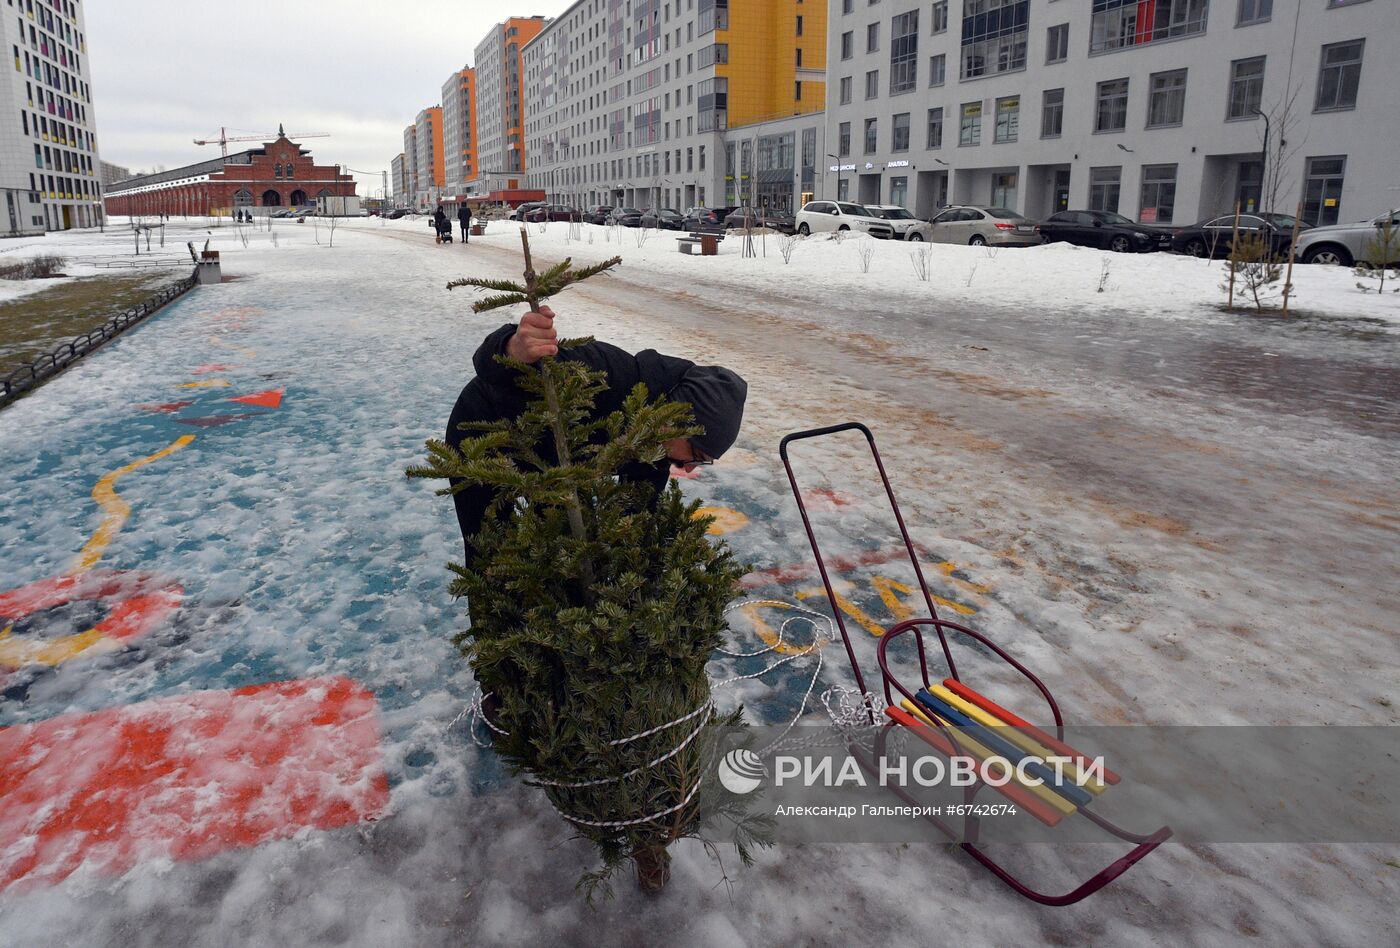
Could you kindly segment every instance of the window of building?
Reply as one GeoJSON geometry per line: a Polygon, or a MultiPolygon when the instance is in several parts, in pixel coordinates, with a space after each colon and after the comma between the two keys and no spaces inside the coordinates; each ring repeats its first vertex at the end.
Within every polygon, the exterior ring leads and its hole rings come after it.
{"type": "Polygon", "coordinates": [[[879,47],[879,30],[880,24],[876,22],[867,25],[867,53],[878,51],[879,47]]]}
{"type": "Polygon", "coordinates": [[[900,113],[893,116],[892,133],[892,151],[897,152],[908,151],[910,142],[910,113],[900,113]]]}
{"type": "Polygon", "coordinates": [[[1024,69],[1025,65],[1028,28],[1028,0],[964,0],[961,45],[961,78],[966,79],[999,73],[1024,69]]]}
{"type": "Polygon", "coordinates": [[[932,33],[935,34],[946,32],[948,27],[948,4],[947,0],[939,0],[932,5],[932,33]]]}
{"type": "Polygon", "coordinates": [[[964,103],[961,108],[961,117],[959,131],[959,146],[973,146],[979,144],[982,115],[982,103],[978,101],[970,103],[964,103]]]}
{"type": "Polygon", "coordinates": [[[842,0],[842,15],[850,15],[853,11],[854,0],[842,0]]]}
{"type": "Polygon", "coordinates": [[[1018,175],[1014,173],[998,173],[992,175],[990,202],[990,206],[1010,209],[1014,209],[1017,199],[1018,175]]]}
{"type": "Polygon", "coordinates": [[[917,77],[918,34],[918,10],[913,10],[893,18],[892,23],[890,57],[890,93],[895,94],[910,91],[916,87],[917,77]]]}
{"type": "Polygon", "coordinates": [[[851,143],[851,122],[843,122],[839,124],[838,135],[838,155],[844,157],[850,155],[851,143]]]}
{"type": "Polygon", "coordinates": [[[1167,72],[1152,74],[1150,78],[1148,115],[1146,127],[1153,128],[1182,125],[1183,124],[1187,70],[1180,69],[1167,72]]]}
{"type": "Polygon", "coordinates": [[[848,31],[841,34],[841,60],[849,60],[853,54],[853,31],[848,31]]]}
{"type": "Polygon", "coordinates": [[[907,201],[908,181],[907,176],[897,176],[890,179],[890,185],[889,200],[891,204],[903,207],[907,201]]]}
{"type": "Polygon", "coordinates": [[[803,16],[799,15],[796,18],[796,25],[795,30],[796,36],[803,36],[803,16]]]}
{"type": "Polygon", "coordinates": [[[1047,49],[1046,60],[1047,64],[1065,61],[1068,55],[1069,23],[1050,26],[1047,30],[1047,49]]]}
{"type": "Polygon", "coordinates": [[[1345,156],[1308,157],[1306,164],[1303,219],[1308,223],[1319,226],[1335,224],[1339,221],[1341,195],[1346,161],[1345,156]]]}
{"type": "Polygon", "coordinates": [[[946,54],[939,54],[930,57],[929,64],[930,79],[929,82],[930,87],[934,87],[943,85],[945,81],[946,67],[946,54]]]}
{"type": "Polygon", "coordinates": [[[869,118],[865,120],[864,131],[864,153],[868,155],[873,154],[877,151],[877,135],[878,123],[876,118],[869,118]]]}
{"type": "Polygon", "coordinates": [[[879,93],[879,70],[871,70],[866,73],[865,80],[865,98],[868,100],[877,98],[879,93]]]}
{"type": "Polygon", "coordinates": [[[1149,4],[1137,0],[1092,0],[1090,52],[1100,52],[1202,33],[1206,30],[1208,0],[1153,0],[1149,4]]]}
{"type": "Polygon", "coordinates": [[[1232,61],[1227,117],[1231,119],[1252,117],[1259,108],[1261,101],[1266,57],[1261,56],[1232,61]]]}
{"type": "Polygon", "coordinates": [[[842,77],[839,81],[840,104],[849,104],[852,100],[852,77],[842,77]]]}
{"type": "Polygon", "coordinates": [[[1019,96],[997,98],[996,105],[996,121],[994,133],[994,142],[999,143],[1015,142],[1018,136],[1019,122],[1019,96]]]}
{"type": "Polygon", "coordinates": [[[926,148],[931,149],[937,149],[942,147],[943,139],[943,108],[928,108],[927,117],[927,131],[926,148]]]}
{"type": "Polygon", "coordinates": [[[1271,17],[1273,0],[1238,0],[1237,19],[1237,25],[1246,25],[1268,21],[1271,17]]]}
{"type": "Polygon", "coordinates": [[[1315,107],[1315,111],[1351,109],[1355,108],[1361,70],[1364,40],[1359,39],[1351,41],[1323,46],[1315,107]]]}
{"type": "Polygon", "coordinates": [[[1145,223],[1171,223],[1173,218],[1177,168],[1175,164],[1145,165],[1142,170],[1142,181],[1139,220],[1145,223]]]}
{"type": "Polygon", "coordinates": [[[1091,210],[1104,211],[1114,213],[1118,211],[1121,178],[1121,166],[1090,168],[1090,183],[1089,206],[1091,210]]]}
{"type": "Polygon", "coordinates": [[[1095,132],[1105,132],[1122,131],[1126,126],[1129,79],[1124,78],[1097,83],[1095,132]]]}

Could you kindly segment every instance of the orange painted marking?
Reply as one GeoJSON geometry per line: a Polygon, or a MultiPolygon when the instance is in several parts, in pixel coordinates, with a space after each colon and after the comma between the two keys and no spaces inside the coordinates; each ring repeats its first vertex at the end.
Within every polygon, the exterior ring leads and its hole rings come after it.
{"type": "Polygon", "coordinates": [[[183,596],[183,589],[178,583],[149,574],[119,571],[91,571],[69,576],[52,577],[0,594],[0,620],[10,623],[0,633],[0,667],[16,669],[35,664],[54,666],[83,653],[100,654],[119,650],[135,639],[158,627],[178,608],[183,596]],[[73,602],[115,600],[105,618],[89,629],[53,638],[30,638],[12,635],[13,623],[37,612],[73,602]]]}
{"type": "Polygon", "coordinates": [[[160,859],[195,860],[226,850],[292,837],[304,829],[331,829],[382,816],[388,806],[388,784],[380,753],[380,731],[374,694],[346,677],[330,677],[259,685],[232,691],[200,692],[0,729],[0,841],[0,889],[23,890],[60,881],[78,869],[117,875],[142,862],[160,859]]]}
{"type": "Polygon", "coordinates": [[[228,401],[275,409],[280,407],[285,391],[284,387],[255,393],[248,395],[228,398],[228,401]]]}
{"type": "Polygon", "coordinates": [[[814,511],[830,511],[849,506],[853,503],[850,499],[843,494],[826,488],[818,488],[804,492],[804,501],[809,508],[814,511]]]}
{"type": "MultiPolygon", "coordinates": [[[[867,550],[855,555],[837,557],[827,560],[828,574],[833,576],[852,571],[864,566],[877,565],[906,557],[906,550],[902,546],[883,549],[867,550]]],[[[747,590],[774,583],[784,585],[813,576],[817,571],[813,563],[798,563],[792,565],[751,572],[741,579],[741,586],[747,590]]]]}

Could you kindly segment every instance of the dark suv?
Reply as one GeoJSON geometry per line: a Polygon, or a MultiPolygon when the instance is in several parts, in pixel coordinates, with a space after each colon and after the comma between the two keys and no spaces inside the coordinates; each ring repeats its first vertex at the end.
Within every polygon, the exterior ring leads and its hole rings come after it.
{"type": "Polygon", "coordinates": [[[590,206],[583,214],[582,218],[584,222],[601,225],[608,223],[608,216],[613,209],[613,206],[607,205],[590,206]]]}
{"type": "Polygon", "coordinates": [[[701,232],[722,233],[724,229],[724,221],[729,214],[737,208],[730,206],[713,208],[699,207],[691,207],[684,213],[683,228],[692,232],[701,232]]]}

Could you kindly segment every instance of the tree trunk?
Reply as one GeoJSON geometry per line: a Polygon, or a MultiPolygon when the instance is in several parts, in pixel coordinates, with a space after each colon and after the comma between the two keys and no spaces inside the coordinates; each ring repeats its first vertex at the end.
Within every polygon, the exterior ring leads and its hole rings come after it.
{"type": "Polygon", "coordinates": [[[666,846],[660,844],[636,848],[631,855],[636,868],[638,885],[643,892],[658,893],[669,883],[671,873],[670,867],[671,857],[666,846]]]}

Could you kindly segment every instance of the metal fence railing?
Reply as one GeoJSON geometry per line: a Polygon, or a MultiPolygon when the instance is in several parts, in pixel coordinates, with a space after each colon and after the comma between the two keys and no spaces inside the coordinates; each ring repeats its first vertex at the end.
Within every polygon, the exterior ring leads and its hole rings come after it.
{"type": "Polygon", "coordinates": [[[0,408],[4,407],[21,395],[118,336],[132,326],[139,323],[196,285],[197,278],[193,275],[165,287],[153,297],[113,317],[97,328],[69,342],[62,344],[31,362],[19,367],[0,379],[0,408]]]}

